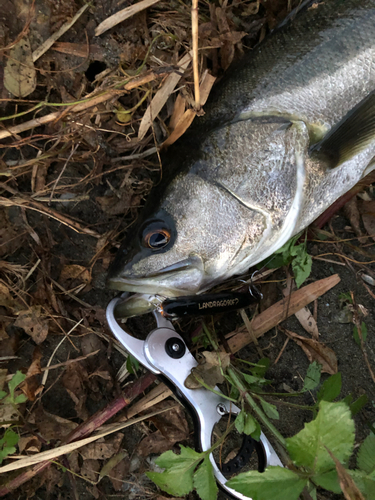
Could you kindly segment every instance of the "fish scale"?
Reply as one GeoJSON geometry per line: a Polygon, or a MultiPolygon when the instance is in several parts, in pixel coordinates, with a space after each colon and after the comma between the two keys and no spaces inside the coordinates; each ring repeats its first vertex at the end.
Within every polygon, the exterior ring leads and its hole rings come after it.
{"type": "Polygon", "coordinates": [[[211,123],[237,119],[253,112],[272,112],[305,115],[305,121],[312,123],[327,122],[331,126],[343,117],[359,100],[363,98],[374,88],[375,71],[375,50],[374,46],[375,6],[373,1],[331,1],[320,3],[316,9],[306,9],[298,15],[298,19],[278,30],[245,56],[232,71],[237,75],[233,79],[231,73],[218,85],[201,126],[207,126],[211,123]],[[348,83],[342,86],[343,79],[348,83]]]}
{"type": "Polygon", "coordinates": [[[109,273],[108,284],[115,289],[174,297],[200,293],[230,277],[243,273],[278,250],[288,239],[303,229],[375,167],[375,0],[327,0],[318,4],[311,2],[274,32],[235,65],[215,88],[205,108],[205,116],[196,119],[190,130],[163,155],[163,182],[153,190],[137,225],[123,242],[109,273]]]}

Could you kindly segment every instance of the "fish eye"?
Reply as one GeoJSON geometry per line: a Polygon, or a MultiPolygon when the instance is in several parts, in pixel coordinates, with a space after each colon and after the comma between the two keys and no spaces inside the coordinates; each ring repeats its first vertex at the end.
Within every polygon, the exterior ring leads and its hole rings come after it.
{"type": "Polygon", "coordinates": [[[170,232],[165,229],[155,229],[147,232],[144,238],[144,242],[147,247],[153,250],[158,250],[163,248],[169,243],[171,236],[170,232]]]}

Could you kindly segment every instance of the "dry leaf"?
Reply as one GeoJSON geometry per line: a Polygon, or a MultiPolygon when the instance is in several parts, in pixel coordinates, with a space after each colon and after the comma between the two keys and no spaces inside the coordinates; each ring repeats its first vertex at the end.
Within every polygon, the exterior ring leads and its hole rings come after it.
{"type": "Polygon", "coordinates": [[[105,459],[109,459],[118,452],[120,446],[123,439],[123,433],[119,433],[105,440],[102,438],[93,443],[91,443],[81,448],[80,453],[84,460],[91,459],[96,459],[100,460],[105,459]]]}
{"type": "Polygon", "coordinates": [[[224,371],[230,364],[230,354],[225,352],[213,352],[205,351],[201,353],[204,356],[205,360],[205,364],[207,364],[213,366],[218,366],[222,368],[224,371]]]}
{"type": "Polygon", "coordinates": [[[161,0],[143,0],[114,14],[106,19],[100,24],[96,27],[95,32],[95,36],[98,36],[113,27],[136,14],[160,1],[161,0]]]}
{"type": "Polygon", "coordinates": [[[189,434],[189,430],[183,409],[173,401],[167,401],[153,406],[156,410],[164,408],[167,406],[173,407],[170,410],[160,415],[155,416],[150,419],[158,430],[145,438],[141,442],[137,449],[138,453],[143,456],[147,456],[153,453],[159,454],[170,449],[174,444],[187,438],[189,434]]]}
{"type": "Polygon", "coordinates": [[[319,337],[319,333],[318,329],[317,324],[311,312],[308,307],[304,307],[299,311],[295,313],[295,315],[298,320],[303,328],[317,341],[319,337]]]}
{"type": "MultiPolygon", "coordinates": [[[[319,333],[317,324],[311,312],[307,306],[294,313],[297,319],[301,325],[314,339],[319,340],[319,333]]],[[[290,279],[287,286],[283,291],[284,297],[288,298],[291,292],[291,286],[293,291],[297,288],[292,285],[292,280],[290,279]]]]}
{"type": "Polygon", "coordinates": [[[4,283],[0,282],[0,306],[2,306],[11,309],[14,303],[14,300],[10,293],[9,289],[8,288],[4,283]]]}
{"type": "Polygon", "coordinates": [[[326,446],[327,451],[335,463],[339,481],[341,489],[343,493],[346,500],[365,500],[362,494],[349,473],[336,457],[332,453],[326,446]]]}
{"type": "MultiPolygon", "coordinates": [[[[117,491],[121,491],[124,484],[124,479],[128,474],[130,467],[130,462],[129,458],[125,457],[117,463],[112,469],[109,474],[109,478],[112,484],[113,488],[117,491]]],[[[118,455],[123,457],[124,452],[118,455]]],[[[117,457],[112,458],[118,458],[117,457]]]]}
{"type": "Polygon", "coordinates": [[[68,54],[71,56],[87,58],[88,54],[92,60],[104,61],[106,57],[104,49],[98,45],[90,44],[88,48],[87,43],[79,43],[61,42],[57,42],[52,46],[52,50],[62,53],[68,54]]]}
{"type": "Polygon", "coordinates": [[[169,124],[169,129],[172,133],[173,131],[185,112],[186,104],[186,99],[179,93],[176,99],[174,106],[173,112],[170,119],[169,124]]]}
{"type": "Polygon", "coordinates": [[[13,46],[9,53],[6,65],[4,69],[4,85],[9,92],[18,97],[26,97],[36,89],[36,72],[33,61],[30,43],[27,37],[25,37],[13,46]]]}
{"type": "Polygon", "coordinates": [[[98,460],[92,459],[88,459],[83,462],[80,473],[83,477],[88,479],[91,481],[96,482],[98,478],[98,474],[100,470],[100,464],[98,460]]]}
{"type": "Polygon", "coordinates": [[[359,209],[362,216],[362,220],[365,228],[367,232],[375,242],[375,201],[359,201],[359,209]]]}
{"type": "Polygon", "coordinates": [[[19,415],[17,409],[14,405],[10,404],[4,404],[4,403],[0,405],[0,427],[6,428],[10,426],[12,421],[13,422],[19,420],[19,415]]]}
{"type": "Polygon", "coordinates": [[[203,106],[206,102],[208,98],[211,91],[213,85],[216,79],[216,77],[215,77],[208,72],[206,69],[202,77],[200,85],[200,105],[203,106]]]}
{"type": "Polygon", "coordinates": [[[31,336],[35,343],[39,345],[45,340],[48,334],[48,320],[42,318],[42,309],[40,305],[36,305],[34,306],[30,306],[29,310],[20,311],[14,325],[23,329],[27,334],[31,336]]]}
{"type": "Polygon", "coordinates": [[[85,369],[80,362],[76,362],[67,366],[64,373],[62,377],[62,382],[67,391],[75,404],[75,409],[79,418],[85,421],[88,417],[88,413],[85,406],[86,398],[86,391],[84,385],[88,378],[88,375],[85,369]]]}
{"type": "Polygon", "coordinates": [[[36,397],[41,391],[44,387],[39,383],[37,375],[41,373],[41,361],[42,355],[39,347],[35,347],[33,354],[33,359],[31,364],[27,372],[25,381],[21,384],[20,389],[26,396],[30,401],[34,401],[36,397]]]}
{"type": "Polygon", "coordinates": [[[204,359],[202,363],[192,369],[190,374],[185,381],[185,386],[190,389],[197,389],[201,387],[201,380],[207,385],[213,388],[218,384],[223,383],[224,381],[223,371],[229,366],[230,360],[230,354],[226,353],[219,353],[203,352],[204,359]]]}
{"type": "MultiPolygon", "coordinates": [[[[170,125],[172,131],[170,135],[162,145],[162,148],[172,145],[175,141],[183,135],[192,123],[197,113],[192,109],[188,109],[181,114],[181,112],[185,107],[185,99],[179,94],[176,100],[174,111],[171,118],[170,125]]],[[[203,106],[207,100],[212,87],[216,79],[216,78],[209,74],[207,69],[202,77],[202,81],[200,85],[200,105],[203,106]]]]}
{"type": "Polygon", "coordinates": [[[174,443],[172,443],[169,439],[162,435],[161,431],[156,431],[142,440],[137,449],[138,454],[142,456],[147,456],[152,453],[156,454],[160,454],[171,449],[174,443]]]}
{"type": "Polygon", "coordinates": [[[163,142],[162,147],[163,148],[171,145],[178,139],[183,135],[190,126],[196,116],[196,112],[192,109],[186,110],[177,123],[174,129],[168,138],[163,142]]]}
{"type": "Polygon", "coordinates": [[[40,405],[32,414],[30,419],[30,423],[35,423],[42,437],[47,441],[54,439],[60,440],[67,435],[76,428],[78,424],[69,420],[63,418],[57,415],[52,414],[44,410],[40,405]]]}
{"type": "Polygon", "coordinates": [[[178,66],[180,71],[173,73],[167,77],[162,87],[156,93],[146,111],[143,117],[139,128],[138,139],[141,141],[146,134],[152,123],[156,118],[176,86],[192,59],[191,51],[184,55],[178,63],[178,66]]]}
{"type": "Polygon", "coordinates": [[[28,453],[37,453],[40,451],[42,442],[35,436],[29,436],[27,437],[21,437],[18,442],[18,446],[20,454],[21,453],[25,452],[28,453]]]}
{"type": "Polygon", "coordinates": [[[357,199],[358,198],[354,197],[348,201],[344,206],[344,212],[346,216],[349,220],[352,227],[356,235],[363,238],[359,238],[360,242],[364,243],[367,241],[367,237],[363,237],[363,232],[360,225],[360,215],[358,207],[357,199]]]}
{"type": "Polygon", "coordinates": [[[63,283],[69,280],[79,280],[79,281],[87,284],[91,282],[91,278],[90,271],[83,266],[72,264],[74,265],[68,265],[64,266],[60,275],[60,279],[63,283]]]}
{"type": "Polygon", "coordinates": [[[316,360],[322,367],[322,372],[328,373],[332,375],[337,373],[337,360],[336,355],[333,350],[329,348],[323,344],[319,342],[314,339],[309,339],[296,334],[293,332],[283,328],[279,327],[286,335],[297,343],[303,350],[311,363],[316,360]]]}

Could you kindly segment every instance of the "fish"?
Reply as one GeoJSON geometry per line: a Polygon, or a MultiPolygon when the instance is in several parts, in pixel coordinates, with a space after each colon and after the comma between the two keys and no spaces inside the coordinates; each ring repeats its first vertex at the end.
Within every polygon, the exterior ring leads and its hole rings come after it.
{"type": "Polygon", "coordinates": [[[270,256],[290,239],[308,226],[333,203],[375,167],[375,0],[326,0],[322,2],[306,2],[297,15],[293,15],[232,67],[215,87],[205,108],[204,116],[196,119],[192,126],[163,156],[163,181],[154,188],[137,223],[124,240],[108,273],[108,286],[116,290],[169,297],[199,294],[234,276],[240,275],[270,256]]]}

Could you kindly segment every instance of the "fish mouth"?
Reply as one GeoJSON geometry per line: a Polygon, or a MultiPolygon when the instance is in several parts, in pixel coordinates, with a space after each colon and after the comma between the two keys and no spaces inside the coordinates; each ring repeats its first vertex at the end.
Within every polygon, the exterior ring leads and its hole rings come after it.
{"type": "Polygon", "coordinates": [[[193,257],[168,266],[146,276],[137,277],[119,274],[108,279],[108,286],[112,289],[119,290],[125,292],[132,292],[144,294],[157,295],[168,298],[182,296],[188,293],[198,293],[201,287],[204,275],[203,263],[200,257],[193,257]]]}

